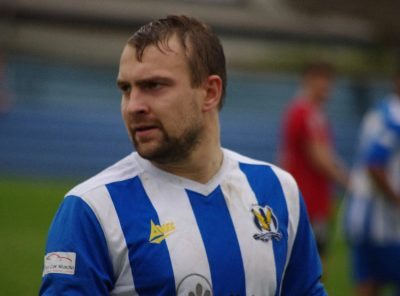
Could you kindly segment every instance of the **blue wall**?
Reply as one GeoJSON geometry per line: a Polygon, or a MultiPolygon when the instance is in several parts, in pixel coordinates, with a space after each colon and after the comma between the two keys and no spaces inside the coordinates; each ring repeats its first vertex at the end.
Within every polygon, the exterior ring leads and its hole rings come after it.
{"type": "MultiPolygon", "coordinates": [[[[9,59],[6,72],[13,105],[8,114],[0,115],[0,174],[49,177],[87,177],[99,171],[132,151],[132,147],[127,136],[119,113],[120,95],[115,86],[117,68],[108,68],[67,65],[29,57],[15,56],[9,59]]],[[[226,104],[221,114],[222,140],[224,146],[252,157],[275,163],[276,161],[281,116],[285,106],[295,92],[298,81],[297,75],[283,74],[266,74],[230,73],[226,104]]],[[[333,126],[339,152],[349,165],[352,159],[360,116],[360,102],[354,98],[353,85],[348,79],[339,78],[327,110],[333,126]]],[[[389,90],[386,82],[377,82],[369,86],[370,96],[374,98],[381,97],[389,90]]]]}

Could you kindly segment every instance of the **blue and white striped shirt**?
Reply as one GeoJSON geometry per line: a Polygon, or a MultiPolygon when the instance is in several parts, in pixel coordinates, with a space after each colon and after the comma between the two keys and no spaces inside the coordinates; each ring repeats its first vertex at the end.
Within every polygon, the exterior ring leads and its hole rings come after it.
{"type": "Polygon", "coordinates": [[[362,243],[367,242],[384,245],[391,244],[396,244],[400,245],[400,209],[392,204],[375,185],[369,176],[367,168],[370,166],[379,166],[383,168],[389,181],[397,193],[400,193],[400,98],[394,95],[380,103],[365,116],[362,124],[359,149],[356,163],[351,176],[350,194],[348,199],[345,220],[345,225],[347,234],[350,240],[355,243],[362,243]]]}
{"type": "Polygon", "coordinates": [[[170,174],[155,167],[148,161],[134,153],[92,178],[74,188],[67,194],[52,223],[47,243],[41,295],[66,295],[242,295],[326,295],[320,280],[321,266],[303,202],[295,181],[289,174],[272,165],[250,159],[225,149],[223,164],[218,172],[206,185],[170,174]]]}

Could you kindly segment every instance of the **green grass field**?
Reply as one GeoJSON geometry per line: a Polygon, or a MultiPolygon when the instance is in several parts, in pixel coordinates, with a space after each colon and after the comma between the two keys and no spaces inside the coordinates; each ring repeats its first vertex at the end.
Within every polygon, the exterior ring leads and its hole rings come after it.
{"type": "MultiPolygon", "coordinates": [[[[54,214],[64,195],[75,182],[68,181],[28,180],[9,179],[2,177],[0,181],[0,223],[1,227],[0,260],[1,295],[23,296],[30,295],[37,295],[40,284],[45,242],[48,228],[54,214]]],[[[329,295],[346,296],[351,294],[346,248],[339,231],[335,231],[330,249],[330,255],[326,269],[326,286],[329,295]]]]}

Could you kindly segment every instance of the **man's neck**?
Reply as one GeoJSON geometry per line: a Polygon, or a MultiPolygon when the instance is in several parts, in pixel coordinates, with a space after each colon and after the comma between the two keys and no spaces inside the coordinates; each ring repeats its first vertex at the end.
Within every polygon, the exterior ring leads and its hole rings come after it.
{"type": "Polygon", "coordinates": [[[311,104],[314,106],[319,108],[323,106],[324,100],[316,96],[310,92],[305,92],[304,94],[304,98],[311,104]]]}
{"type": "Polygon", "coordinates": [[[171,163],[160,163],[152,162],[152,164],[160,169],[175,175],[201,183],[205,184],[215,176],[221,167],[223,160],[223,152],[221,148],[220,135],[220,130],[218,117],[218,113],[211,114],[211,117],[205,119],[206,125],[199,143],[190,154],[189,156],[182,160],[171,163]]]}
{"type": "Polygon", "coordinates": [[[198,182],[204,184],[206,183],[217,173],[221,166],[223,161],[223,153],[221,147],[218,145],[209,145],[208,149],[198,149],[191,154],[187,159],[178,162],[170,163],[160,163],[152,162],[153,165],[160,169],[175,175],[198,182]]]}

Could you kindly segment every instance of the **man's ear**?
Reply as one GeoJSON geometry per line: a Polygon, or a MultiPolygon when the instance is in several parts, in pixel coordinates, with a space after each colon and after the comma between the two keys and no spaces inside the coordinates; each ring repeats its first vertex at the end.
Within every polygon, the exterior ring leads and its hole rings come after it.
{"type": "Polygon", "coordinates": [[[221,100],[222,92],[222,82],[221,78],[217,75],[210,75],[206,80],[204,83],[204,86],[206,93],[203,104],[203,111],[208,111],[216,107],[217,109],[221,100]]]}

